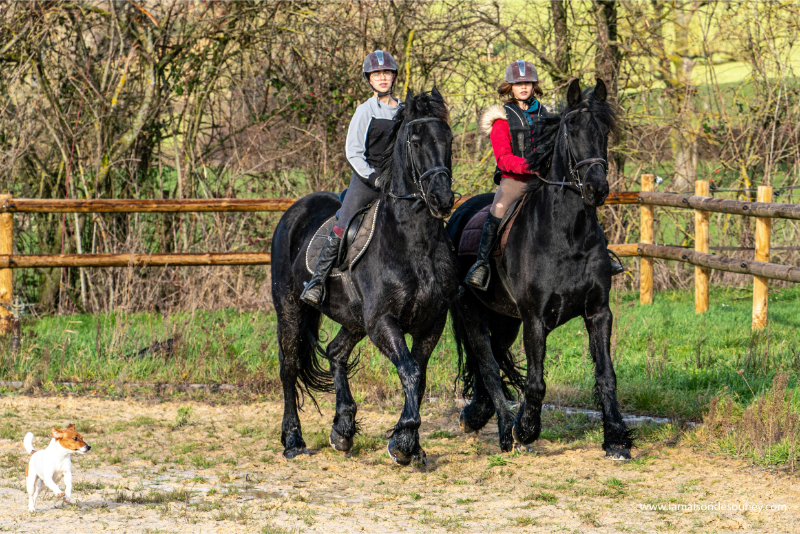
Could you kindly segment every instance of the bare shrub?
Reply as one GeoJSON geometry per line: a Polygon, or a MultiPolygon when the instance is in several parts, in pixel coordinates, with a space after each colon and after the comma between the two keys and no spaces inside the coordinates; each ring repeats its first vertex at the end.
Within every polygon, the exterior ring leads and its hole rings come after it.
{"type": "Polygon", "coordinates": [[[789,377],[789,372],[780,372],[774,376],[772,389],[759,395],[746,409],[741,410],[732,398],[728,396],[716,397],[710,402],[708,411],[704,418],[703,436],[709,443],[713,443],[735,455],[747,457],[760,464],[788,464],[793,471],[798,457],[798,443],[800,443],[800,416],[794,403],[795,392],[786,393],[789,377]]]}

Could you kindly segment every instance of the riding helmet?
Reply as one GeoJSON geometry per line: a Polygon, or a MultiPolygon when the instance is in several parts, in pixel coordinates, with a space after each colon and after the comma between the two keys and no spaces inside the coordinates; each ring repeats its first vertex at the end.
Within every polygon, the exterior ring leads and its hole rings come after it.
{"type": "MultiPolygon", "coordinates": [[[[368,85],[374,90],[369,81],[369,76],[372,72],[389,70],[397,74],[398,68],[396,61],[390,53],[381,50],[377,50],[367,55],[363,63],[362,73],[368,85]]],[[[379,96],[384,96],[391,94],[393,83],[388,92],[382,93],[379,92],[379,96]]]]}
{"type": "Polygon", "coordinates": [[[538,75],[536,69],[530,62],[522,60],[516,60],[507,67],[505,71],[504,81],[511,84],[527,82],[538,82],[538,75]]]}

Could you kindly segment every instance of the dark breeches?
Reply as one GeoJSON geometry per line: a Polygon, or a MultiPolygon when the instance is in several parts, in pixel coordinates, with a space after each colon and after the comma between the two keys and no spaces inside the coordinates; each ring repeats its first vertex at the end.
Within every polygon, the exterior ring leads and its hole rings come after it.
{"type": "Polygon", "coordinates": [[[357,174],[353,173],[351,177],[350,183],[342,205],[339,211],[338,220],[336,225],[340,228],[344,229],[351,217],[361,208],[378,199],[380,194],[376,191],[367,186],[357,174]]]}

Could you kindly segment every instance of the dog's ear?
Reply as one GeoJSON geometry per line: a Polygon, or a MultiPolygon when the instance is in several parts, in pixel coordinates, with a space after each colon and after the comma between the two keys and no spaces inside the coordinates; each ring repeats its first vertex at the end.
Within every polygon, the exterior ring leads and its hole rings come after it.
{"type": "Polygon", "coordinates": [[[53,438],[58,439],[60,439],[63,435],[63,431],[54,427],[52,429],[52,434],[53,438]]]}
{"type": "Polygon", "coordinates": [[[74,431],[75,429],[75,424],[73,423],[74,424],[69,424],[69,427],[68,425],[67,430],[71,430],[74,431]]]}

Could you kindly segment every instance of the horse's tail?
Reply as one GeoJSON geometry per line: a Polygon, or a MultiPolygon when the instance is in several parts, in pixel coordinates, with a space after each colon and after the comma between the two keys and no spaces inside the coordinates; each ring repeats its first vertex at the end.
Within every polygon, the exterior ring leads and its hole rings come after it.
{"type": "MultiPolygon", "coordinates": [[[[458,357],[458,373],[455,381],[463,381],[462,395],[466,398],[472,396],[475,378],[480,375],[479,357],[469,342],[466,323],[459,308],[460,304],[457,299],[451,308],[451,321],[458,357]]],[[[501,372],[501,380],[504,394],[508,400],[515,399],[518,393],[524,390],[525,378],[521,367],[516,361],[510,349],[500,350],[493,344],[492,349],[494,358],[501,372]]],[[[490,332],[504,327],[489,314],[490,332]]]]}
{"type": "Polygon", "coordinates": [[[327,360],[327,354],[325,348],[319,343],[318,334],[321,317],[320,312],[315,311],[304,313],[300,325],[301,330],[299,351],[300,361],[299,379],[308,391],[333,392],[334,388],[331,372],[322,365],[322,359],[327,360]]]}
{"type": "Polygon", "coordinates": [[[479,364],[478,357],[475,353],[468,339],[466,325],[460,309],[460,302],[457,298],[452,305],[450,310],[451,314],[451,324],[457,352],[458,356],[458,372],[455,380],[457,388],[458,381],[462,381],[462,394],[464,398],[469,398],[472,394],[475,377],[479,374],[479,364]]]}
{"type": "MultiPolygon", "coordinates": [[[[302,405],[302,396],[308,395],[318,410],[318,406],[313,392],[334,392],[333,378],[328,368],[323,366],[323,360],[327,359],[326,349],[319,343],[318,334],[321,318],[320,312],[314,309],[305,308],[297,310],[292,318],[287,321],[288,324],[293,324],[292,328],[298,328],[294,336],[287,336],[287,341],[296,343],[295,349],[291,351],[297,359],[297,384],[296,393],[298,405],[302,405]]],[[[283,345],[284,338],[281,334],[281,325],[279,320],[278,329],[278,341],[281,360],[286,356],[286,349],[283,345]]]]}
{"type": "Polygon", "coordinates": [[[493,347],[493,351],[494,357],[501,371],[501,377],[504,393],[507,399],[514,399],[524,390],[525,384],[525,377],[521,366],[516,361],[513,354],[509,348],[502,350],[498,350],[493,347]]]}

